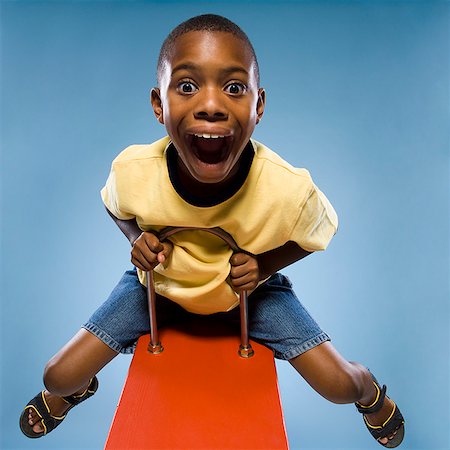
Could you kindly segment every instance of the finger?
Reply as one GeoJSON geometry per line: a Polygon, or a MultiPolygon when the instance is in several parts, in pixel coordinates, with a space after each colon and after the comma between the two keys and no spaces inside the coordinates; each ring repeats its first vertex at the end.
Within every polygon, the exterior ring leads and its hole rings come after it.
{"type": "Polygon", "coordinates": [[[146,262],[149,264],[154,266],[157,261],[157,253],[152,251],[147,247],[143,247],[145,248],[137,248],[135,254],[136,252],[136,257],[145,263],[146,262]]]}
{"type": "Polygon", "coordinates": [[[147,248],[152,252],[156,254],[162,251],[163,249],[163,245],[155,235],[149,232],[147,232],[142,234],[147,248]]]}
{"type": "Polygon", "coordinates": [[[257,281],[252,281],[247,279],[241,278],[236,280],[231,280],[233,288],[238,292],[244,291],[245,290],[249,291],[254,290],[257,286],[257,281]]]}
{"type": "Polygon", "coordinates": [[[132,252],[138,260],[145,264],[145,259],[152,265],[156,260],[157,254],[163,250],[163,245],[155,235],[149,232],[143,232],[139,238],[135,241],[132,248],[132,252]],[[142,256],[144,259],[143,261],[142,256]]]}
{"type": "Polygon", "coordinates": [[[230,262],[232,266],[237,266],[242,265],[249,261],[250,257],[250,256],[244,253],[236,253],[232,255],[230,259],[230,262]]]}
{"type": "Polygon", "coordinates": [[[241,287],[247,284],[257,284],[258,280],[257,275],[252,273],[248,273],[243,276],[235,278],[231,277],[231,281],[235,287],[241,287]]]}
{"type": "Polygon", "coordinates": [[[161,263],[165,262],[170,255],[173,249],[173,246],[172,242],[168,241],[166,241],[162,243],[163,249],[162,251],[158,253],[157,258],[160,263],[161,263]]]}
{"type": "Polygon", "coordinates": [[[240,265],[236,266],[231,266],[230,273],[231,277],[234,279],[240,278],[244,276],[250,272],[249,268],[245,265],[240,265]]]}
{"type": "Polygon", "coordinates": [[[134,257],[132,257],[131,260],[132,264],[143,271],[148,271],[153,270],[149,266],[147,262],[143,263],[138,259],[134,257]]]}
{"type": "Polygon", "coordinates": [[[156,264],[156,255],[147,249],[146,248],[147,252],[142,252],[140,248],[133,247],[132,253],[132,257],[131,262],[142,270],[148,271],[153,269],[156,264]]]}
{"type": "Polygon", "coordinates": [[[245,264],[234,266],[232,265],[230,269],[230,275],[234,278],[238,278],[243,276],[246,274],[254,274],[255,276],[259,276],[259,267],[257,261],[253,258],[249,258],[249,259],[245,264]]]}

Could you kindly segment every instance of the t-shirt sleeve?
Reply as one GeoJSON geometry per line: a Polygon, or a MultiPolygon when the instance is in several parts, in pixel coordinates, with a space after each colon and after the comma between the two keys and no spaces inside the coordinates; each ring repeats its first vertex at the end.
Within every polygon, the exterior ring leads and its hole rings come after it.
{"type": "Polygon", "coordinates": [[[122,196],[121,193],[121,189],[124,189],[123,183],[120,183],[121,176],[120,175],[120,167],[119,169],[113,161],[110,173],[105,185],[101,191],[101,196],[104,204],[109,211],[117,218],[123,220],[129,220],[135,218],[135,216],[126,210],[126,207],[121,200],[122,196]]]}
{"type": "Polygon", "coordinates": [[[322,250],[325,250],[338,228],[338,220],[337,215],[332,205],[322,192],[312,183],[312,187],[308,194],[305,202],[301,207],[298,217],[291,233],[291,240],[295,242],[305,250],[310,252],[322,250]]]}

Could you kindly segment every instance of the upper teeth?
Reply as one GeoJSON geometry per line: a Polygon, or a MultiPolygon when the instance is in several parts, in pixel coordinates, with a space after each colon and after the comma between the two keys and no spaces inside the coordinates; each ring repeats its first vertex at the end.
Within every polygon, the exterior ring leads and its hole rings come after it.
{"type": "Polygon", "coordinates": [[[207,139],[211,138],[213,139],[220,138],[224,138],[225,136],[210,134],[195,134],[196,137],[207,138],[207,139]]]}

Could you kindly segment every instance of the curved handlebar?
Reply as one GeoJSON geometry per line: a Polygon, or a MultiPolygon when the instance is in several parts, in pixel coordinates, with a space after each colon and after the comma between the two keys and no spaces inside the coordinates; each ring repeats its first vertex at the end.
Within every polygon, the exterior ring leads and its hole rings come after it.
{"type": "Polygon", "coordinates": [[[159,237],[160,241],[163,241],[172,235],[182,231],[203,231],[208,232],[221,238],[225,241],[234,252],[240,252],[242,251],[237,244],[230,234],[225,231],[219,227],[210,228],[184,227],[166,227],[159,232],[159,237]]]}
{"type": "MultiPolygon", "coordinates": [[[[155,302],[156,297],[152,272],[146,272],[148,302],[149,306],[150,324],[150,341],[148,351],[154,354],[162,353],[163,349],[158,337],[155,302]]],[[[225,241],[234,252],[239,252],[243,251],[238,246],[230,234],[218,227],[210,228],[184,227],[166,227],[159,232],[159,240],[162,241],[175,234],[182,231],[203,231],[208,232],[221,238],[225,241]]],[[[241,291],[240,296],[241,341],[238,354],[242,357],[249,358],[255,354],[249,342],[248,329],[248,312],[247,291],[241,291]]]]}

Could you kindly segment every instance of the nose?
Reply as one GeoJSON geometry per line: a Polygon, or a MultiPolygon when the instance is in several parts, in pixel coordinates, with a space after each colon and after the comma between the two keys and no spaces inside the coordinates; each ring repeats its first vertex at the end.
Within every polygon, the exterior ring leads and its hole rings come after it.
{"type": "Polygon", "coordinates": [[[223,102],[223,93],[216,90],[217,89],[210,88],[208,89],[204,89],[203,92],[199,92],[196,97],[198,101],[195,108],[194,113],[194,117],[197,119],[201,119],[211,121],[227,120],[228,116],[227,110],[223,102]]]}

